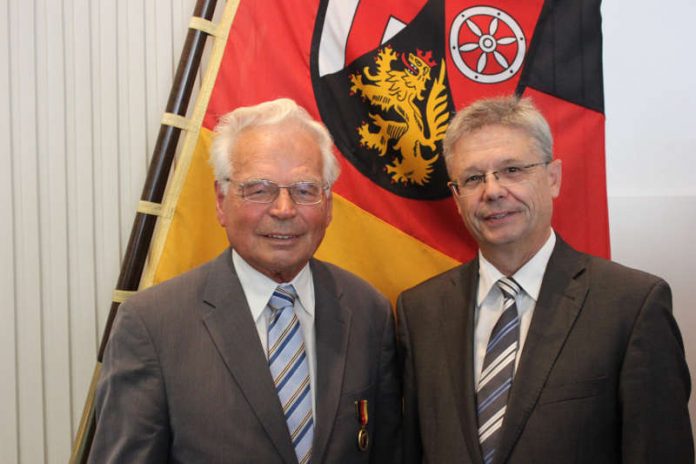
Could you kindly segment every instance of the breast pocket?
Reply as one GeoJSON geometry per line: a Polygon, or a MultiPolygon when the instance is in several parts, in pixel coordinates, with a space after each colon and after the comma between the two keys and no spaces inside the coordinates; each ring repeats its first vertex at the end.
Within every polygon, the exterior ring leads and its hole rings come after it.
{"type": "Polygon", "coordinates": [[[577,400],[597,396],[604,392],[607,387],[608,381],[607,377],[601,377],[596,379],[584,380],[567,384],[557,385],[551,385],[544,387],[539,400],[540,405],[560,402],[564,401],[577,400]]]}

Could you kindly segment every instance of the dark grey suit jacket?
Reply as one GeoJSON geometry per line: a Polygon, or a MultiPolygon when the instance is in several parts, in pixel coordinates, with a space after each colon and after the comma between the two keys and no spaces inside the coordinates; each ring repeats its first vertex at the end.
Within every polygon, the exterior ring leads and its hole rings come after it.
{"type": "MultiPolygon", "coordinates": [[[[668,285],[657,277],[575,251],[559,239],[548,264],[511,391],[494,463],[658,463],[692,463],[695,457],[687,405],[691,385],[681,337],[671,313],[671,294],[668,285]]],[[[473,348],[475,302],[478,283],[478,260],[471,261],[403,293],[398,300],[399,343],[404,379],[404,461],[408,463],[481,463],[475,407],[473,348]]]]}
{"type": "MultiPolygon", "coordinates": [[[[135,295],[120,307],[106,351],[96,397],[97,426],[89,461],[96,463],[297,463],[287,427],[251,313],[227,250],[215,260],[179,277],[135,295]]],[[[333,265],[311,260],[316,298],[315,317],[317,367],[316,416],[312,463],[388,463],[398,460],[401,395],[396,363],[393,318],[388,301],[365,282],[333,265]],[[354,401],[368,399],[370,446],[365,453],[357,448],[359,427],[354,401]]]]}

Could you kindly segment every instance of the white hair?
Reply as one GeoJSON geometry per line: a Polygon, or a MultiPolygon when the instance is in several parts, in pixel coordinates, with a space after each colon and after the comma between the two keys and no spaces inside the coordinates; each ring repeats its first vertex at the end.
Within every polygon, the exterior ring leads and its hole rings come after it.
{"type": "Polygon", "coordinates": [[[321,123],[314,120],[305,109],[289,98],[281,98],[251,106],[237,108],[223,116],[215,128],[215,135],[210,154],[210,163],[214,171],[215,179],[226,194],[228,185],[225,181],[233,177],[234,164],[232,160],[234,155],[233,150],[240,134],[246,129],[269,125],[274,125],[286,122],[297,122],[313,136],[321,152],[323,169],[323,180],[330,188],[337,179],[340,172],[339,164],[333,152],[333,140],[327,128],[321,123]]]}

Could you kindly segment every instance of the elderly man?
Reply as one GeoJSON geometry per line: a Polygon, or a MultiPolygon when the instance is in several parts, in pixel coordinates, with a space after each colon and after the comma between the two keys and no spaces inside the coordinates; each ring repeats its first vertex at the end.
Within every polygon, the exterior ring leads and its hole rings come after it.
{"type": "Polygon", "coordinates": [[[168,282],[139,293],[120,308],[106,352],[96,399],[97,427],[90,458],[91,462],[264,463],[388,463],[398,460],[401,395],[396,367],[393,319],[388,301],[362,280],[334,266],[312,259],[331,219],[331,187],[339,172],[328,130],[290,100],[282,99],[236,110],[224,116],[218,126],[211,156],[216,178],[217,215],[229,238],[230,248],[213,261],[168,282]]]}
{"type": "Polygon", "coordinates": [[[403,293],[398,300],[399,339],[404,379],[404,462],[453,463],[693,463],[693,445],[687,403],[691,387],[680,334],[671,312],[671,289],[660,278],[573,250],[551,228],[553,199],[560,195],[561,161],[552,157],[552,136],[545,120],[529,101],[512,97],[478,101],[455,116],[450,125],[443,146],[453,196],[462,219],[479,246],[477,258],[403,293]]]}

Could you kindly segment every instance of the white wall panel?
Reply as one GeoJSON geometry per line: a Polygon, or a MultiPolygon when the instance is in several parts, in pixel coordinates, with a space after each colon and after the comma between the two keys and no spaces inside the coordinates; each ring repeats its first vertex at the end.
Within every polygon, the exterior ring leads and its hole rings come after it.
{"type": "Polygon", "coordinates": [[[76,430],[87,393],[89,380],[93,371],[99,334],[96,315],[96,269],[94,213],[95,209],[94,190],[93,97],[91,40],[91,25],[90,0],[76,0],[64,3],[65,43],[65,75],[66,167],[68,210],[68,244],[69,336],[71,391],[69,402],[71,407],[70,422],[71,434],[76,430]]]}
{"type": "MultiPolygon", "coordinates": [[[[187,30],[193,10],[194,2],[190,0],[171,0],[167,3],[167,0],[160,0],[169,4],[171,10],[172,32],[171,40],[173,55],[175,58],[175,65],[172,69],[172,77],[176,69],[177,59],[180,55],[184,45],[186,35],[178,32],[180,31],[187,30]]],[[[218,5],[218,11],[220,5],[224,5],[224,1],[218,5]]]]}
{"type": "Polygon", "coordinates": [[[123,23],[121,9],[125,8],[125,2],[100,1],[92,4],[92,35],[90,39],[92,43],[93,115],[94,158],[95,238],[97,309],[99,328],[103,328],[107,317],[110,300],[120,262],[121,251],[121,219],[124,215],[120,208],[120,177],[124,174],[119,171],[121,157],[129,157],[120,143],[119,134],[121,128],[119,123],[123,113],[131,110],[120,106],[123,90],[120,84],[119,66],[126,66],[121,62],[123,53],[119,51],[119,45],[123,48],[127,47],[127,43],[118,43],[118,32],[119,20],[123,23]]]}
{"type": "Polygon", "coordinates": [[[694,87],[694,73],[696,66],[693,59],[688,59],[679,44],[689,42],[692,29],[691,20],[696,14],[696,2],[692,0],[674,0],[663,6],[652,5],[645,0],[631,3],[631,9],[619,2],[607,0],[603,2],[605,33],[604,61],[607,126],[607,169],[609,194],[619,196],[696,196],[696,182],[687,174],[696,159],[696,93],[694,87]],[[659,39],[654,40],[645,35],[646,31],[659,31],[659,39]]]}
{"type": "MultiPolygon", "coordinates": [[[[146,76],[146,80],[147,140],[146,154],[148,163],[156,142],[157,135],[159,131],[161,117],[164,110],[171,86],[175,69],[175,61],[180,54],[182,48],[174,48],[173,39],[175,26],[173,19],[174,2],[165,0],[146,1],[145,10],[145,38],[144,43],[146,60],[149,64],[149,71],[146,76]]],[[[180,32],[187,27],[176,24],[177,37],[185,37],[180,32]]],[[[191,16],[191,11],[187,11],[187,15],[191,16]]]]}
{"type": "Polygon", "coordinates": [[[120,266],[162,114],[195,0],[114,1],[106,0],[0,0],[0,62],[9,64],[0,71],[0,160],[6,169],[0,170],[0,216],[10,220],[0,221],[1,294],[0,317],[0,463],[67,463],[73,436],[78,426],[120,266]]]}
{"type": "Polygon", "coordinates": [[[66,179],[65,106],[65,76],[62,10],[60,2],[52,0],[36,0],[35,13],[36,58],[35,62],[37,106],[36,114],[38,170],[40,240],[41,286],[37,289],[41,296],[42,352],[43,395],[44,451],[45,463],[64,463],[69,457],[70,446],[64,439],[64,425],[70,416],[70,404],[66,400],[70,398],[68,316],[67,207],[66,179]]]}
{"type": "Polygon", "coordinates": [[[15,245],[16,339],[17,400],[19,447],[19,462],[43,462],[45,437],[43,375],[43,361],[42,283],[40,243],[39,184],[37,113],[37,61],[36,14],[34,2],[15,2],[10,4],[10,43],[22,43],[27,49],[21,50],[11,47],[10,65],[11,75],[11,104],[14,111],[12,121],[12,136],[13,172],[15,245]]]}
{"type": "Polygon", "coordinates": [[[119,131],[118,135],[119,157],[119,179],[120,225],[121,257],[125,251],[134,217],[134,212],[144,184],[146,166],[147,128],[147,109],[146,76],[153,71],[154,63],[145,65],[145,3],[140,0],[127,0],[119,3],[118,14],[118,74],[119,108],[128,108],[128,111],[119,111],[119,131]],[[133,72],[136,70],[145,70],[145,72],[133,72]]]}
{"type": "Polygon", "coordinates": [[[9,4],[5,1],[0,1],[0,63],[8,63],[8,66],[0,67],[0,167],[0,213],[0,252],[0,326],[0,462],[14,463],[18,461],[18,435],[16,351],[15,246],[14,229],[15,219],[14,208],[12,142],[12,119],[10,65],[10,27],[9,4]]]}
{"type": "MultiPolygon", "coordinates": [[[[0,68],[0,179],[0,218],[0,277],[0,463],[66,462],[80,417],[117,276],[170,87],[195,0],[0,0],[0,62],[9,64],[0,68]]],[[[695,65],[684,58],[682,49],[665,45],[685,43],[690,19],[696,15],[696,5],[690,0],[678,0],[669,9],[657,10],[645,0],[640,0],[629,9],[608,0],[603,7],[605,38],[605,87],[607,114],[607,172],[613,256],[619,261],[663,276],[672,284],[676,316],[684,333],[689,364],[696,371],[696,318],[689,303],[696,298],[693,282],[696,258],[692,232],[696,227],[696,185],[688,168],[696,162],[696,91],[691,82],[695,65]],[[638,40],[646,30],[661,30],[661,40],[638,40]]]]}

